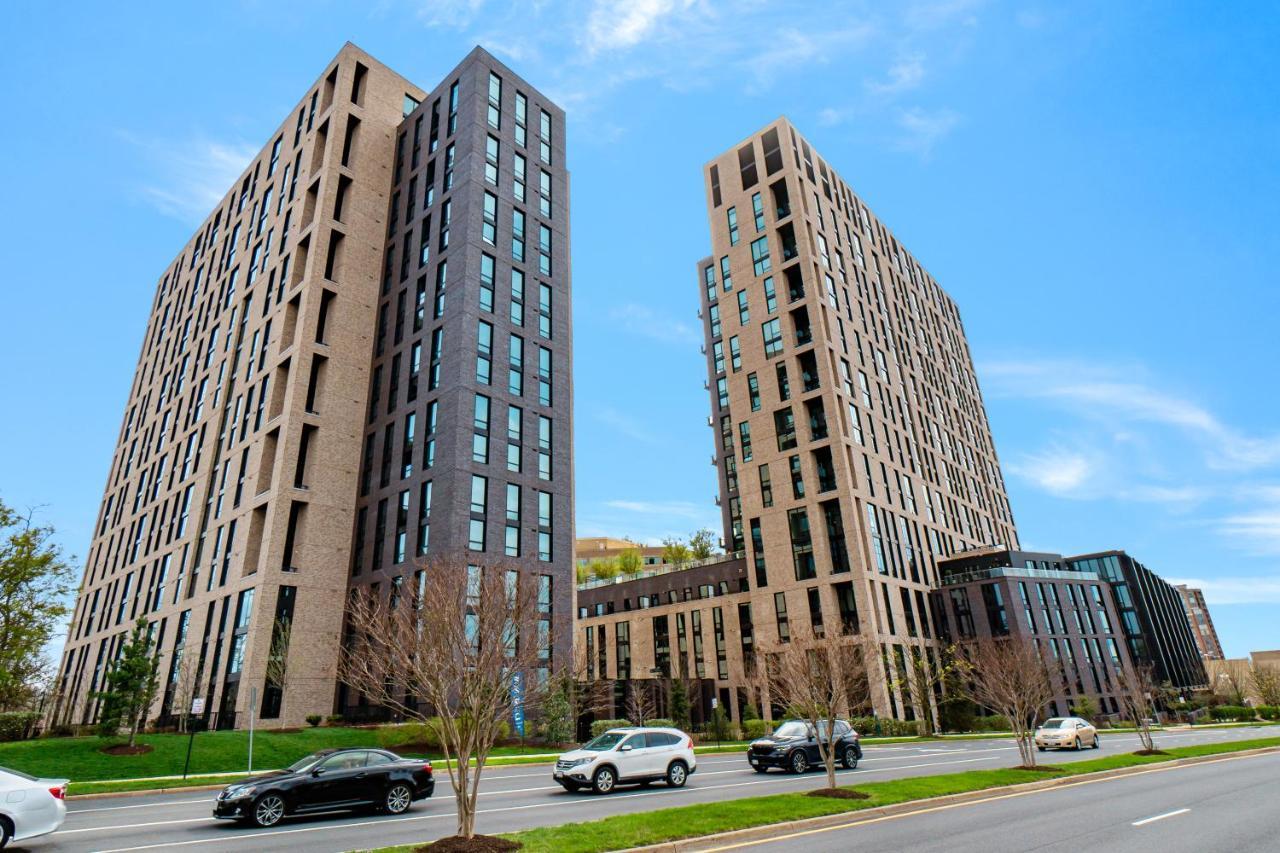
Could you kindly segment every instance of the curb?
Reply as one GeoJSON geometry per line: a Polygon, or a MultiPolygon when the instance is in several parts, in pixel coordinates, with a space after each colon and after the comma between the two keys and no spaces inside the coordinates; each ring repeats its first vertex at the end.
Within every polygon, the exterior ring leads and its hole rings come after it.
{"type": "Polygon", "coordinates": [[[1181,758],[1148,764],[984,789],[937,797],[914,800],[878,807],[767,825],[626,849],[623,853],[688,853],[692,851],[716,849],[721,845],[769,840],[783,834],[845,825],[852,826],[879,818],[985,800],[992,797],[1034,792],[1089,781],[1097,781],[1222,760],[1274,753],[1280,753],[1280,747],[1274,746],[1209,755],[1181,758]]]}

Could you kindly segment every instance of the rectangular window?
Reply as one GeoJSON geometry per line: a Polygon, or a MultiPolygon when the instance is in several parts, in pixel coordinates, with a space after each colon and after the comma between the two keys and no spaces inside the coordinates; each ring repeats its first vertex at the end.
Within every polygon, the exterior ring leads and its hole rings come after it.
{"type": "Polygon", "coordinates": [[[730,245],[735,247],[739,240],[739,231],[736,207],[730,206],[726,212],[727,222],[730,245]]]}
{"type": "Polygon", "coordinates": [[[758,276],[768,272],[771,268],[770,253],[767,236],[763,236],[751,242],[750,246],[752,256],[754,273],[758,276]]]}
{"type": "Polygon", "coordinates": [[[552,377],[551,350],[539,346],[538,374],[539,386],[539,403],[544,406],[550,406],[552,402],[552,377]]]}
{"type": "Polygon", "coordinates": [[[758,234],[764,230],[765,224],[764,208],[761,193],[757,192],[752,195],[752,204],[755,228],[758,234]]]}
{"type": "Polygon", "coordinates": [[[486,137],[484,174],[486,183],[497,187],[500,159],[500,143],[498,139],[490,135],[486,137]]]}
{"type": "Polygon", "coordinates": [[[768,462],[759,466],[759,475],[762,504],[765,508],[773,506],[773,497],[770,473],[768,462]]]}
{"type": "Polygon", "coordinates": [[[787,611],[787,606],[784,592],[777,592],[774,597],[776,620],[779,641],[785,643],[790,641],[789,621],[787,611]]]}
{"type": "Polygon", "coordinates": [[[496,246],[497,234],[496,230],[497,216],[497,199],[495,195],[486,191],[484,195],[482,217],[482,239],[489,245],[496,246]]]}
{"type": "Polygon", "coordinates": [[[493,326],[485,321],[478,321],[477,336],[476,381],[485,385],[489,385],[491,380],[491,363],[493,331],[493,326]]]}
{"type": "Polygon", "coordinates": [[[783,352],[783,339],[781,329],[780,319],[776,318],[763,322],[762,327],[762,333],[766,358],[771,358],[783,352]]]}
{"type": "Polygon", "coordinates": [[[495,267],[494,258],[487,254],[482,254],[480,270],[480,309],[487,312],[493,312],[495,267]]]}
{"type": "Polygon", "coordinates": [[[749,312],[747,292],[744,290],[737,293],[737,300],[740,325],[745,326],[749,321],[749,312]]]}
{"type": "Polygon", "coordinates": [[[748,375],[748,384],[750,405],[751,411],[759,411],[761,403],[757,374],[752,373],[748,375]]]}

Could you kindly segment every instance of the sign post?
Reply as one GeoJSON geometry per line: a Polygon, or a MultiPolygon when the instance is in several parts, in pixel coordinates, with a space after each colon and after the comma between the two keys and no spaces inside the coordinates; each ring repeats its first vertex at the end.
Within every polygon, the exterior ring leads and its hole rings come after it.
{"type": "MultiPolygon", "coordinates": [[[[195,733],[195,728],[189,724],[187,725],[190,730],[188,748],[184,765],[183,778],[185,779],[188,774],[195,733]]],[[[203,714],[205,699],[202,697],[197,697],[192,700],[191,711],[191,717],[200,716],[203,714]]]]}

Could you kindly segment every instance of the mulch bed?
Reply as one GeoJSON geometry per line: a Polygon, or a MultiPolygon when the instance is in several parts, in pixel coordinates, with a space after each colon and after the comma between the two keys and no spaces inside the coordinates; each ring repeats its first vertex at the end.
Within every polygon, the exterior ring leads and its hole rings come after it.
{"type": "Polygon", "coordinates": [[[1142,756],[1161,755],[1169,755],[1170,753],[1157,749],[1148,750],[1144,749],[1133,752],[1133,754],[1142,756]]]}
{"type": "Polygon", "coordinates": [[[459,836],[450,836],[416,848],[414,853],[504,853],[522,848],[520,843],[493,836],[476,835],[469,839],[459,836]]]}
{"type": "Polygon", "coordinates": [[[841,788],[825,788],[808,791],[806,795],[813,797],[822,797],[838,799],[860,800],[869,799],[870,795],[859,791],[841,788]]]}
{"type": "Polygon", "coordinates": [[[102,748],[98,751],[110,755],[140,755],[150,753],[153,749],[152,745],[144,744],[139,744],[131,747],[126,744],[118,744],[102,748]]]}

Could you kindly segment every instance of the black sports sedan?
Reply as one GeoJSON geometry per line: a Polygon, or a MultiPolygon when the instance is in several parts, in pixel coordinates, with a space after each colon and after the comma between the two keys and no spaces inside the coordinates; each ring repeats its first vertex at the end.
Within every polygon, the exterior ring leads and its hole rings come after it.
{"type": "Polygon", "coordinates": [[[435,785],[430,761],[403,758],[388,751],[377,749],[336,749],[316,752],[296,762],[285,770],[252,778],[226,787],[218,794],[213,812],[214,818],[242,820],[264,828],[274,825],[287,815],[351,809],[374,808],[393,814],[405,813],[412,802],[431,796],[435,785]]]}
{"type": "MultiPolygon", "coordinates": [[[[819,748],[819,736],[824,744],[828,742],[824,723],[820,723],[818,732],[805,720],[789,720],[782,723],[771,735],[755,740],[749,745],[747,758],[754,770],[763,774],[771,767],[777,767],[792,773],[802,773],[823,763],[819,748]]],[[[835,723],[835,759],[846,769],[854,769],[863,755],[858,734],[846,721],[840,720],[835,723]]]]}

